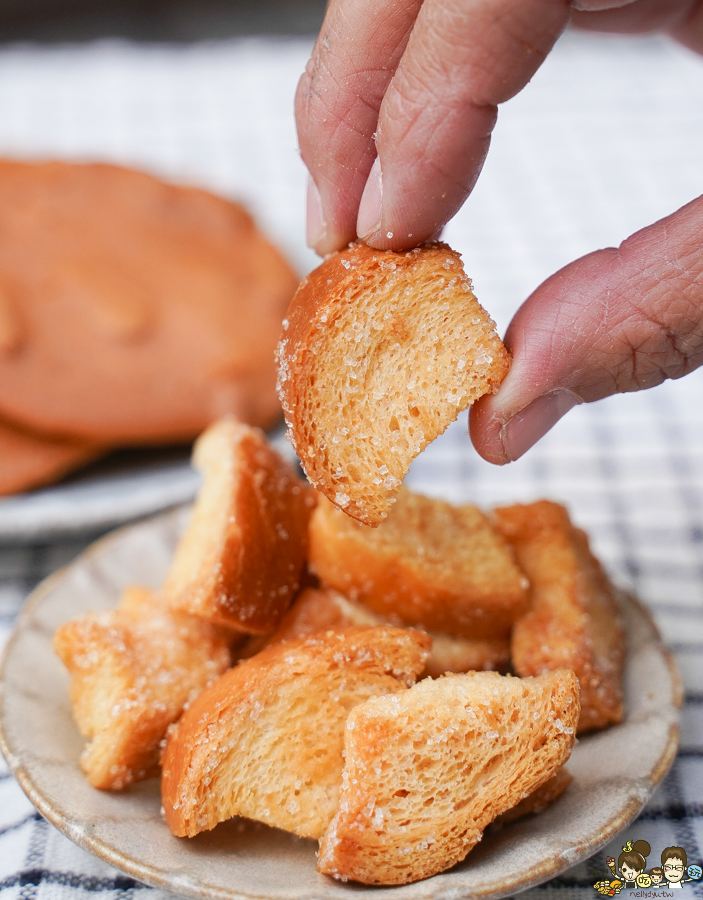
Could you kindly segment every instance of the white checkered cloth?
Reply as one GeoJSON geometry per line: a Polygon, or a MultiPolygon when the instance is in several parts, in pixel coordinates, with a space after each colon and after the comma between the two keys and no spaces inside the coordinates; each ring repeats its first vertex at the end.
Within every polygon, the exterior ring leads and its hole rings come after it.
{"type": "MultiPolygon", "coordinates": [[[[567,34],[524,93],[503,107],[485,171],[466,206],[446,230],[446,240],[463,253],[478,296],[504,329],[515,309],[538,283],[566,262],[596,248],[613,244],[703,192],[703,60],[663,40],[590,37],[567,34]]],[[[690,863],[703,861],[703,369],[683,381],[575,409],[523,459],[501,470],[480,461],[465,435],[465,421],[456,424],[415,462],[410,476],[413,486],[427,493],[486,506],[546,496],[567,503],[617,582],[633,589],[650,606],[679,665],[686,688],[680,752],[672,770],[636,824],[595,857],[530,893],[542,897],[595,898],[592,885],[609,853],[616,858],[625,839],[647,839],[656,853],[667,844],[686,847],[690,863]]],[[[115,42],[49,49],[22,45],[0,51],[0,154],[110,160],[141,166],[171,178],[191,181],[243,199],[303,272],[316,264],[303,236],[305,173],[297,154],[292,111],[293,91],[310,49],[308,40],[244,40],[183,47],[139,46],[115,42]]],[[[11,898],[72,898],[88,894],[158,896],[73,845],[37,815],[11,776],[0,774],[0,891],[11,898]]],[[[71,541],[0,549],[0,629],[6,637],[25,596],[35,583],[83,547],[71,541]]],[[[703,882],[683,889],[703,897],[703,882]]]]}

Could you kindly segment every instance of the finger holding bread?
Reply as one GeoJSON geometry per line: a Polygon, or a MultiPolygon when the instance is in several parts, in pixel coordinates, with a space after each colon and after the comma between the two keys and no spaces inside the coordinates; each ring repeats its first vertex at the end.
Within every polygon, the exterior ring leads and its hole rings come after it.
{"type": "Polygon", "coordinates": [[[444,244],[434,242],[405,253],[374,250],[359,243],[331,256],[303,280],[290,305],[278,349],[279,393],[291,439],[311,483],[339,508],[366,525],[376,526],[386,517],[413,459],[465,409],[485,393],[495,392],[509,369],[510,357],[496,333],[494,323],[475,299],[459,255],[444,244]]]}

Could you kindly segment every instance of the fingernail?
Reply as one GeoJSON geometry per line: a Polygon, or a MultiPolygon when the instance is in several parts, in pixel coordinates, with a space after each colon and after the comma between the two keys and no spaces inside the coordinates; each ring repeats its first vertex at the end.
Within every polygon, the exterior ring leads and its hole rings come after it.
{"type": "Polygon", "coordinates": [[[326,237],[327,229],[327,224],[325,220],[320,194],[311,176],[308,176],[307,195],[306,236],[308,246],[315,249],[320,242],[326,237]]]}
{"type": "Polygon", "coordinates": [[[501,429],[500,436],[506,457],[510,461],[516,461],[541,438],[571,409],[580,402],[580,398],[572,392],[565,389],[557,389],[535,399],[526,407],[510,419],[501,429]]]}
{"type": "Polygon", "coordinates": [[[382,180],[380,162],[378,156],[372,166],[361,198],[357,221],[357,233],[360,238],[365,238],[380,230],[381,225],[382,205],[382,180]]]}

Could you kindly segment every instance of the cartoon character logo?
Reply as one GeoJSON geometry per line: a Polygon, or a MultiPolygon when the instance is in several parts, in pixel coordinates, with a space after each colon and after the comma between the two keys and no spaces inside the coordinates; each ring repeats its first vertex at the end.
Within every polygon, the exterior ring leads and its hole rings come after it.
{"type": "Polygon", "coordinates": [[[689,881],[696,881],[703,877],[703,869],[698,865],[687,865],[686,851],[680,847],[667,847],[661,854],[661,866],[653,866],[648,873],[645,869],[646,857],[652,852],[648,842],[643,840],[634,841],[628,840],[623,847],[616,864],[614,857],[608,857],[606,862],[614,878],[598,880],[593,886],[600,895],[611,897],[619,893],[624,889],[670,888],[679,889],[689,881]]]}

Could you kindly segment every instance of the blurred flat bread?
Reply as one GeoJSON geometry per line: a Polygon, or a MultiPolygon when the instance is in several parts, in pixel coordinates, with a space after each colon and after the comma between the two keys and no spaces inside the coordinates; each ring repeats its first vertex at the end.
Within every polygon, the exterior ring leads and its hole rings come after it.
{"type": "Polygon", "coordinates": [[[194,188],[166,184],[145,173],[109,165],[0,161],[0,413],[41,433],[101,443],[149,443],[190,439],[220,415],[231,412],[250,424],[270,426],[280,414],[275,392],[274,350],[284,313],[298,280],[283,256],[258,232],[249,214],[239,205],[194,188]]]}
{"type": "Polygon", "coordinates": [[[99,446],[80,441],[45,439],[18,429],[6,422],[0,421],[0,496],[29,490],[53,482],[102,454],[105,450],[99,446]]]}

